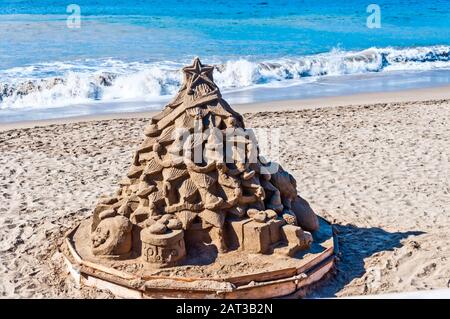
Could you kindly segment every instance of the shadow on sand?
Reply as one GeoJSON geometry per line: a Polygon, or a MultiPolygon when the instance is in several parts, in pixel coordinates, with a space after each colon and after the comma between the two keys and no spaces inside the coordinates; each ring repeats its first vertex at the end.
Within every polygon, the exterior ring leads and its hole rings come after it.
{"type": "Polygon", "coordinates": [[[365,274],[364,259],[369,257],[378,252],[389,251],[402,247],[401,241],[410,236],[417,236],[425,233],[419,231],[397,232],[388,232],[380,228],[375,227],[369,228],[360,228],[353,225],[334,225],[337,234],[339,249],[339,255],[336,264],[335,273],[328,276],[329,277],[317,284],[311,293],[307,297],[312,298],[335,297],[337,293],[353,280],[361,277],[365,274]]]}

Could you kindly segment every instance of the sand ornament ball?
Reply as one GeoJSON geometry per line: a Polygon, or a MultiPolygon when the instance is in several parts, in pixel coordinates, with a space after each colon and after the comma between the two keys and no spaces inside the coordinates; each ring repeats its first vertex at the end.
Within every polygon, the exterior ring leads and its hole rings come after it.
{"type": "Polygon", "coordinates": [[[114,266],[110,260],[121,261],[120,267],[128,269],[133,264],[136,268],[134,275],[146,273],[154,269],[170,269],[192,264],[209,267],[220,260],[231,267],[248,255],[281,256],[297,261],[299,252],[308,251],[313,243],[313,233],[319,231],[320,221],[307,202],[298,195],[296,180],[277,163],[266,161],[259,153],[258,142],[252,130],[245,128],[243,117],[227,104],[213,80],[214,67],[203,65],[197,57],[191,66],[183,68],[184,80],[174,99],[158,114],[153,117],[144,131],[145,139],[135,152],[128,173],[119,183],[119,188],[114,196],[101,197],[93,212],[93,217],[78,229],[72,239],[80,254],[93,261],[114,266]]]}

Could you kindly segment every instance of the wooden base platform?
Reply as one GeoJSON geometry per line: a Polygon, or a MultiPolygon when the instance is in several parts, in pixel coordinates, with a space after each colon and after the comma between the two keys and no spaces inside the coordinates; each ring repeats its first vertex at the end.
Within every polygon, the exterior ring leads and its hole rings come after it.
{"type": "Polygon", "coordinates": [[[190,264],[189,258],[184,265],[162,269],[148,269],[144,266],[136,264],[139,259],[124,261],[101,260],[88,254],[85,249],[76,240],[82,237],[86,227],[83,222],[68,233],[62,246],[61,250],[70,273],[79,288],[84,285],[111,291],[114,295],[124,298],[183,298],[187,299],[206,298],[226,299],[253,298],[257,299],[286,297],[296,298],[301,297],[307,292],[311,285],[325,276],[333,267],[337,247],[333,233],[332,226],[322,218],[320,231],[314,234],[314,243],[310,250],[294,257],[284,257],[274,254],[269,255],[249,254],[237,251],[224,254],[218,254],[213,262],[208,265],[190,264]],[[232,260],[239,260],[239,264],[249,265],[245,270],[239,269],[233,270],[232,260]],[[231,266],[231,270],[227,273],[221,273],[220,269],[231,266]],[[136,266],[134,272],[131,266],[136,266]],[[235,277],[236,272],[241,275],[235,277]]]}

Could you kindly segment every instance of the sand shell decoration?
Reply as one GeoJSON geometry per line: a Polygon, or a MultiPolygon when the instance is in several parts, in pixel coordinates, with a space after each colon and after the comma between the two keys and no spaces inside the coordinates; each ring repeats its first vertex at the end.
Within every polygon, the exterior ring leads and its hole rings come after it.
{"type": "Polygon", "coordinates": [[[183,203],[174,204],[169,206],[165,206],[165,212],[168,213],[172,214],[186,210],[187,210],[195,212],[199,212],[204,209],[204,207],[203,202],[196,203],[194,204],[187,202],[183,203]]]}
{"type": "Polygon", "coordinates": [[[223,108],[220,104],[215,104],[217,105],[208,105],[208,110],[212,113],[216,115],[227,117],[231,117],[232,115],[232,114],[223,108]]]}
{"type": "Polygon", "coordinates": [[[165,196],[163,191],[162,190],[158,190],[158,191],[151,193],[148,197],[150,203],[155,203],[160,202],[165,200],[165,196]]]}
{"type": "Polygon", "coordinates": [[[191,179],[192,179],[194,183],[197,187],[204,188],[208,189],[209,188],[217,182],[217,178],[215,178],[208,174],[198,173],[194,172],[190,172],[191,179]]]}
{"type": "Polygon", "coordinates": [[[199,213],[199,217],[205,222],[213,226],[220,228],[222,228],[223,225],[225,221],[225,214],[220,212],[216,212],[209,210],[206,209],[199,213]]]}
{"type": "Polygon", "coordinates": [[[184,198],[185,200],[189,200],[191,198],[197,193],[198,189],[194,183],[190,178],[188,178],[182,183],[179,189],[180,196],[184,198]]]}
{"type": "Polygon", "coordinates": [[[175,128],[174,126],[170,126],[162,131],[161,135],[158,137],[157,142],[161,144],[168,143],[174,140],[174,132],[175,128]]]}
{"type": "Polygon", "coordinates": [[[152,175],[160,172],[163,170],[163,166],[161,166],[155,158],[153,158],[149,160],[143,172],[144,175],[149,176],[147,175],[152,175]]]}
{"type": "Polygon", "coordinates": [[[164,181],[166,181],[168,182],[176,180],[188,174],[188,172],[186,169],[182,169],[174,167],[169,167],[171,168],[164,168],[162,172],[164,181]]]}
{"type": "Polygon", "coordinates": [[[175,213],[175,214],[177,217],[181,222],[183,226],[182,226],[185,230],[189,228],[194,220],[198,215],[199,214],[188,210],[183,210],[183,211],[175,213]]]}

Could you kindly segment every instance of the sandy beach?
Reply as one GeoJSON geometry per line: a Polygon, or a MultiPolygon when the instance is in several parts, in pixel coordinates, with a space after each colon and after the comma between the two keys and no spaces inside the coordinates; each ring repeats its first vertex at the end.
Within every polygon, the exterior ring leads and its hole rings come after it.
{"type": "MultiPolygon", "coordinates": [[[[238,105],[233,108],[243,114],[247,127],[281,128],[281,164],[296,177],[300,194],[307,199],[318,214],[335,224],[340,251],[335,273],[320,285],[310,297],[326,297],[399,292],[450,287],[450,269],[450,210],[450,91],[448,87],[385,93],[376,93],[309,100],[278,101],[248,105],[238,105]]],[[[0,130],[0,298],[78,298],[83,297],[110,298],[112,294],[87,288],[77,289],[67,276],[57,248],[63,234],[81,220],[89,216],[99,195],[111,193],[130,165],[133,150],[143,139],[143,129],[153,112],[2,124],[0,130]]]]}

